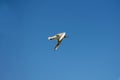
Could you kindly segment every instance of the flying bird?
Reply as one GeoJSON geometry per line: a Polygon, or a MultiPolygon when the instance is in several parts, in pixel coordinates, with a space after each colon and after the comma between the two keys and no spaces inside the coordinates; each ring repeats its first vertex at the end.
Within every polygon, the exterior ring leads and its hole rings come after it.
{"type": "Polygon", "coordinates": [[[51,37],[48,37],[48,40],[57,40],[57,43],[54,49],[55,50],[57,50],[59,47],[61,43],[64,38],[67,38],[66,33],[64,32],[60,33],[59,33],[51,37]]]}

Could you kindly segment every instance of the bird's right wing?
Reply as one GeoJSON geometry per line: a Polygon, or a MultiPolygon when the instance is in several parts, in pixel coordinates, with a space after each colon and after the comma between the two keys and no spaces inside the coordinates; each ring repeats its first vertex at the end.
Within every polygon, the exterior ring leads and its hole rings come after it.
{"type": "Polygon", "coordinates": [[[55,47],[54,50],[57,50],[59,47],[62,41],[58,41],[58,42],[55,47]]]}

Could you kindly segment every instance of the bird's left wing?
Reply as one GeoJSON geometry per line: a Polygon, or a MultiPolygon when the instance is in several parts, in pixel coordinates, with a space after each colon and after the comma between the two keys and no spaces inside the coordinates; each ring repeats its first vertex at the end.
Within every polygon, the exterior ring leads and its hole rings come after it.
{"type": "Polygon", "coordinates": [[[56,36],[51,36],[53,37],[48,37],[48,40],[51,40],[56,39],[56,36]]]}

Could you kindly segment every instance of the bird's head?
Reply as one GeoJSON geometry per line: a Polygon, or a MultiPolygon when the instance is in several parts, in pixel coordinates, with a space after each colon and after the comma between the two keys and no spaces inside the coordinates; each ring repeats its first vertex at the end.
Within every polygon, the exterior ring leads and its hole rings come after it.
{"type": "Polygon", "coordinates": [[[65,35],[64,39],[65,38],[69,38],[70,37],[65,35]]]}

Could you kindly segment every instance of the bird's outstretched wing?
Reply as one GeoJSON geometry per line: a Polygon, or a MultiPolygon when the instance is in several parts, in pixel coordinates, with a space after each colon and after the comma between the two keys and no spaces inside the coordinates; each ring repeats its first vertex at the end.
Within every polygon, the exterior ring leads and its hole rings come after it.
{"type": "Polygon", "coordinates": [[[56,36],[51,36],[53,37],[48,37],[48,40],[51,40],[56,39],[56,36]]]}
{"type": "Polygon", "coordinates": [[[58,42],[55,47],[54,50],[57,50],[59,47],[62,41],[58,41],[58,42]]]}

